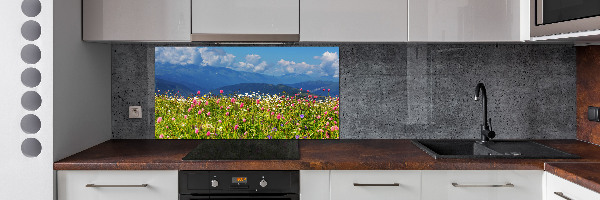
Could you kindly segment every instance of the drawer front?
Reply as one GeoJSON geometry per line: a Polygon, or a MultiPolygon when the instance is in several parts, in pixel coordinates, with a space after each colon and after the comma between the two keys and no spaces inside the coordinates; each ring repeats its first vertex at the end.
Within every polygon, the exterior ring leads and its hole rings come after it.
{"type": "Polygon", "coordinates": [[[423,200],[483,200],[514,199],[542,200],[542,181],[543,171],[531,170],[447,170],[439,171],[436,170],[432,171],[423,171],[422,176],[423,185],[422,192],[423,200]]]}
{"type": "Polygon", "coordinates": [[[331,200],[389,200],[395,199],[410,200],[416,200],[420,199],[421,171],[384,171],[380,170],[374,171],[367,170],[355,171],[354,170],[350,171],[333,170],[331,173],[330,186],[331,196],[331,200]]]}
{"type": "Polygon", "coordinates": [[[133,199],[156,200],[178,200],[178,190],[177,171],[173,170],[148,171],[124,170],[113,170],[109,171],[101,170],[70,170],[66,171],[57,171],[57,180],[58,200],[129,200],[133,199]],[[97,187],[85,187],[89,184],[95,184],[97,187]],[[138,187],[145,183],[147,187],[138,187]]]}
{"type": "Polygon", "coordinates": [[[555,175],[546,172],[546,189],[545,193],[546,197],[545,200],[564,200],[568,199],[575,200],[583,200],[600,199],[600,194],[588,189],[574,183],[561,178],[555,175]]]}

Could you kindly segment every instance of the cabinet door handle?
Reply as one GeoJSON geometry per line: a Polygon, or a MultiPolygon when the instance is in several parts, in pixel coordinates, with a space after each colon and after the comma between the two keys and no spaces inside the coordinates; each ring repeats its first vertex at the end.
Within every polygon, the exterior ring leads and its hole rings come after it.
{"type": "Polygon", "coordinates": [[[385,184],[365,184],[357,183],[353,183],[354,186],[400,186],[400,184],[399,183],[385,184]]]}
{"type": "Polygon", "coordinates": [[[452,186],[457,187],[513,187],[515,186],[511,183],[509,183],[501,185],[467,185],[455,183],[452,183],[452,186]]]}
{"type": "Polygon", "coordinates": [[[572,199],[566,196],[561,192],[554,192],[554,194],[566,200],[572,200],[572,199]]]}
{"type": "Polygon", "coordinates": [[[147,187],[148,185],[148,184],[132,185],[102,185],[90,184],[86,184],[86,187],[147,187]]]}

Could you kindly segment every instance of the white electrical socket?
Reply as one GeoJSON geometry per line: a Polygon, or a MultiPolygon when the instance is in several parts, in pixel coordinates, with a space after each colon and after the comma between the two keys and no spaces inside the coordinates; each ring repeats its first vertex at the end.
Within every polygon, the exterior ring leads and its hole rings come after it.
{"type": "Polygon", "coordinates": [[[129,106],[129,118],[142,118],[142,110],[141,106],[129,106]]]}

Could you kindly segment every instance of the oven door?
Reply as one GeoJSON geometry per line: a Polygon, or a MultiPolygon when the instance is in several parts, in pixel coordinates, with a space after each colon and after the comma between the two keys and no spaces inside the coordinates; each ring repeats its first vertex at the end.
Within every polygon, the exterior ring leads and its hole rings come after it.
{"type": "Polygon", "coordinates": [[[223,195],[215,196],[206,196],[184,195],[180,195],[180,200],[204,200],[208,199],[229,200],[243,200],[247,199],[264,200],[299,200],[299,195],[297,194],[286,194],[284,195],[271,195],[267,196],[255,195],[231,195],[227,196],[223,195]]]}

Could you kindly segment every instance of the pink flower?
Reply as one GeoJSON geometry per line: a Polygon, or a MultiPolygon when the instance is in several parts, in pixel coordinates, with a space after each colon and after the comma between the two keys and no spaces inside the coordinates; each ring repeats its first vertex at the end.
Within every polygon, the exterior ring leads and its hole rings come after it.
{"type": "Polygon", "coordinates": [[[244,117],[242,121],[245,122],[246,122],[246,119],[244,117]]]}
{"type": "Polygon", "coordinates": [[[241,109],[244,105],[242,102],[240,105],[240,107],[241,109]]]}
{"type": "Polygon", "coordinates": [[[308,98],[312,98],[312,95],[308,95],[308,98]]]}
{"type": "Polygon", "coordinates": [[[325,91],[325,89],[321,89],[324,91],[325,91]]]}
{"type": "Polygon", "coordinates": [[[205,135],[210,136],[211,135],[210,131],[207,131],[207,134],[205,135]]]}
{"type": "Polygon", "coordinates": [[[170,126],[166,126],[167,130],[169,127],[170,126]]]}
{"type": "Polygon", "coordinates": [[[226,112],[225,115],[228,116],[229,114],[229,112],[226,112]]]}
{"type": "Polygon", "coordinates": [[[160,139],[164,138],[164,135],[162,134],[161,133],[159,137],[160,139]]]}
{"type": "Polygon", "coordinates": [[[257,99],[256,102],[256,104],[260,104],[260,100],[257,99]]]}
{"type": "Polygon", "coordinates": [[[218,120],[218,123],[222,123],[222,121],[220,120],[218,120]]]}
{"type": "Polygon", "coordinates": [[[330,89],[326,90],[329,92],[330,92],[330,89]]]}
{"type": "Polygon", "coordinates": [[[294,104],[292,102],[291,106],[294,107],[294,104]]]}
{"type": "Polygon", "coordinates": [[[173,116],[172,120],[174,121],[175,119],[173,116]]]}
{"type": "Polygon", "coordinates": [[[271,115],[274,115],[274,112],[271,112],[271,115]]]}
{"type": "Polygon", "coordinates": [[[223,94],[223,90],[220,90],[220,94],[223,94]]]}
{"type": "Polygon", "coordinates": [[[319,97],[315,95],[315,96],[312,97],[315,98],[315,99],[319,97]]]}
{"type": "Polygon", "coordinates": [[[198,128],[195,128],[195,134],[198,134],[199,130],[198,128]]]}
{"type": "Polygon", "coordinates": [[[191,112],[192,108],[190,108],[189,107],[188,112],[191,112]]]}
{"type": "Polygon", "coordinates": [[[332,111],[333,110],[336,110],[337,108],[338,107],[333,107],[332,111]]]}
{"type": "Polygon", "coordinates": [[[325,111],[324,114],[327,115],[328,113],[329,112],[325,111]]]}
{"type": "Polygon", "coordinates": [[[322,117],[319,115],[317,115],[317,119],[320,119],[322,117]]]}
{"type": "Polygon", "coordinates": [[[339,130],[339,127],[336,125],[332,126],[330,129],[331,131],[335,131],[339,130]]]}
{"type": "Polygon", "coordinates": [[[218,104],[220,101],[220,99],[217,99],[216,103],[218,104]]]}
{"type": "Polygon", "coordinates": [[[200,95],[202,93],[199,91],[197,91],[197,95],[200,95]]]}
{"type": "Polygon", "coordinates": [[[184,118],[187,119],[187,115],[184,115],[184,118]]]}
{"type": "Polygon", "coordinates": [[[237,125],[236,125],[234,126],[234,130],[236,130],[240,127],[237,125]]]}
{"type": "Polygon", "coordinates": [[[234,103],[235,102],[235,98],[231,98],[231,103],[234,103]]]}
{"type": "Polygon", "coordinates": [[[199,110],[197,114],[200,115],[202,112],[202,110],[199,110]]]}
{"type": "Polygon", "coordinates": [[[205,106],[208,106],[209,104],[209,102],[207,100],[205,103],[205,106]]]}
{"type": "Polygon", "coordinates": [[[264,107],[261,107],[261,111],[264,110],[264,107]]]}
{"type": "Polygon", "coordinates": [[[195,98],[192,102],[192,107],[194,103],[195,105],[197,102],[197,100],[195,98]]]}
{"type": "Polygon", "coordinates": [[[281,119],[281,115],[280,113],[277,115],[277,119],[281,119]]]}
{"type": "Polygon", "coordinates": [[[223,106],[220,106],[220,109],[223,109],[223,106]]]}
{"type": "Polygon", "coordinates": [[[307,92],[309,92],[308,88],[306,91],[307,92]]]}
{"type": "Polygon", "coordinates": [[[326,126],[329,126],[329,122],[326,122],[326,126]]]}
{"type": "Polygon", "coordinates": [[[210,112],[207,112],[206,115],[209,116],[210,116],[210,112]]]}
{"type": "Polygon", "coordinates": [[[156,123],[160,123],[162,121],[162,117],[159,117],[156,122],[156,123]]]}
{"type": "Polygon", "coordinates": [[[302,88],[300,88],[300,91],[302,91],[302,88]]]}

